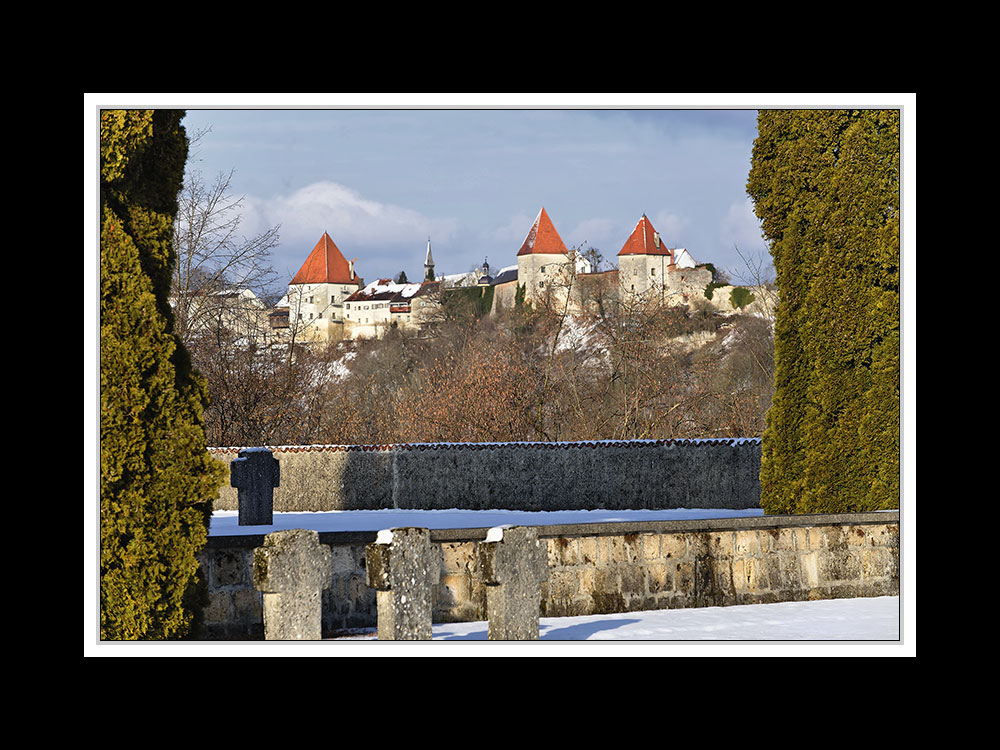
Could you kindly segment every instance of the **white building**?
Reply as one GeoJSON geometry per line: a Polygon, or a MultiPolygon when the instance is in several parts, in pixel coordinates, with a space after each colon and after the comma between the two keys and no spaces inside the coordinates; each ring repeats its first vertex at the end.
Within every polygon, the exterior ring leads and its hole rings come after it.
{"type": "Polygon", "coordinates": [[[356,259],[347,261],[328,233],[324,233],[288,286],[288,295],[277,305],[288,309],[289,327],[294,329],[297,339],[307,341],[325,341],[338,340],[344,337],[344,301],[363,287],[363,279],[357,275],[354,266],[356,259]]]}
{"type": "Polygon", "coordinates": [[[382,338],[391,326],[412,331],[418,330],[432,319],[439,306],[437,294],[441,284],[435,281],[427,281],[420,283],[396,283],[389,279],[379,279],[354,293],[344,301],[344,339],[369,338],[382,338]]]}

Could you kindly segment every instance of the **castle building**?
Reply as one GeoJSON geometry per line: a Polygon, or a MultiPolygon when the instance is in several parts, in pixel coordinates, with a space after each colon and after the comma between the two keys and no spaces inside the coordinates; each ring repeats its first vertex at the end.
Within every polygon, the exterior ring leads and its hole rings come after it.
{"type": "Polygon", "coordinates": [[[589,308],[599,296],[611,294],[620,301],[652,302],[666,306],[687,305],[705,298],[705,291],[714,279],[710,268],[698,265],[685,248],[669,248],[644,213],[618,253],[618,268],[595,274],[588,259],[567,248],[546,211],[542,206],[517,253],[517,263],[492,274],[488,263],[468,274],[437,277],[428,237],[424,265],[424,282],[402,285],[381,278],[366,287],[354,268],[355,259],[348,262],[326,231],[288,286],[288,294],[270,314],[272,332],[293,331],[300,342],[322,342],[362,338],[381,338],[390,327],[418,331],[433,321],[440,312],[440,293],[448,288],[468,286],[492,287],[492,312],[516,306],[522,290],[525,303],[578,313],[589,308]]]}
{"type": "Polygon", "coordinates": [[[537,304],[564,304],[571,287],[574,273],[588,271],[590,266],[581,258],[577,258],[568,250],[544,208],[542,207],[517,254],[517,282],[524,287],[525,300],[537,304]]]}
{"type": "Polygon", "coordinates": [[[659,301],[665,304],[685,304],[702,294],[707,285],[712,282],[712,272],[707,268],[698,266],[685,248],[668,248],[644,213],[618,253],[619,283],[622,294],[639,299],[659,301]]]}
{"type": "Polygon", "coordinates": [[[327,233],[325,232],[289,284],[287,297],[278,305],[288,308],[289,326],[296,327],[298,339],[305,341],[325,341],[338,340],[344,337],[344,301],[364,287],[364,280],[356,274],[354,266],[355,259],[348,261],[327,233]]]}
{"type": "Polygon", "coordinates": [[[439,304],[437,294],[441,283],[434,281],[427,281],[420,283],[396,283],[389,279],[380,279],[355,292],[344,300],[344,339],[373,338],[382,338],[389,329],[394,327],[413,332],[419,330],[432,321],[439,304]]]}

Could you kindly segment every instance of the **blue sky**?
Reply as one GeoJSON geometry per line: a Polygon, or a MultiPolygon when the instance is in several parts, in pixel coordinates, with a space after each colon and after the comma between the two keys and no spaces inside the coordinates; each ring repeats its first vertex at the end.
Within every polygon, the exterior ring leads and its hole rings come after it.
{"type": "Polygon", "coordinates": [[[568,247],[595,246],[611,264],[643,212],[670,246],[687,248],[694,258],[745,275],[746,268],[735,250],[766,258],[766,247],[745,189],[756,125],[756,110],[750,107],[716,109],[436,108],[407,103],[405,107],[333,109],[287,108],[225,109],[201,100],[188,108],[184,124],[190,134],[211,128],[200,140],[189,164],[208,178],[234,169],[233,193],[245,196],[243,232],[251,234],[279,224],[280,244],[273,250],[272,265],[284,284],[297,270],[325,230],[349,259],[358,257],[357,270],[368,281],[405,271],[410,280],[420,279],[428,236],[439,274],[465,272],[487,260],[493,270],[516,263],[516,253],[542,205],[568,247]]]}

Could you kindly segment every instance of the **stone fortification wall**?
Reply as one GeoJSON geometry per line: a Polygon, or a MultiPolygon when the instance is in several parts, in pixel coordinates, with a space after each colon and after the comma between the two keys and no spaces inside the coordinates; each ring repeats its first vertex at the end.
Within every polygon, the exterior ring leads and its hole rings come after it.
{"type": "Polygon", "coordinates": [[[723,313],[741,313],[747,315],[755,315],[767,318],[773,319],[778,302],[777,292],[757,285],[743,287],[754,297],[746,307],[739,309],[734,307],[731,300],[731,295],[737,287],[732,285],[726,285],[712,289],[712,297],[710,301],[705,298],[703,290],[700,297],[695,296],[691,299],[704,299],[717,311],[723,313]]]}
{"type": "Polygon", "coordinates": [[[501,310],[510,310],[515,307],[518,282],[515,278],[515,280],[495,285],[494,288],[494,296],[491,314],[495,314],[501,310]]]}
{"type": "MultiPolygon", "coordinates": [[[[490,510],[665,509],[685,508],[744,509],[759,507],[760,438],[717,440],[602,441],[563,443],[456,443],[377,446],[291,446],[271,448],[280,466],[280,484],[274,491],[274,511],[372,510],[389,508],[490,510]]],[[[236,510],[237,490],[226,484],[214,506],[216,510],[236,510]]],[[[214,448],[209,450],[226,465],[238,456],[239,448],[214,448]]]]}
{"type": "MultiPolygon", "coordinates": [[[[547,553],[547,579],[542,583],[540,616],[550,617],[822,599],[899,595],[899,512],[776,516],[712,520],[584,524],[535,527],[547,553]]],[[[209,597],[202,639],[260,639],[263,635],[262,597],[252,583],[253,549],[264,545],[264,535],[212,536],[199,558],[209,597]]],[[[376,591],[366,584],[365,546],[376,540],[376,531],[364,532],[320,532],[319,541],[331,547],[331,581],[322,593],[322,624],[323,638],[348,628],[372,628],[377,624],[376,591]]],[[[440,548],[441,569],[432,593],[433,622],[473,622],[486,620],[486,586],[475,549],[486,539],[487,529],[431,530],[430,542],[440,548]]]]}

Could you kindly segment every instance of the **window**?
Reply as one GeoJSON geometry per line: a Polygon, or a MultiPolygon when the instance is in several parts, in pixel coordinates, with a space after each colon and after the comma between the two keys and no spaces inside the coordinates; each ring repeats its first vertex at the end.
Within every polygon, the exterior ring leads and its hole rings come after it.
{"type": "Polygon", "coordinates": [[[540,267],[540,271],[541,273],[545,273],[545,267],[544,265],[540,267]]]}
{"type": "Polygon", "coordinates": [[[655,276],[655,268],[650,268],[650,274],[651,276],[655,276]]]}
{"type": "Polygon", "coordinates": [[[539,281],[538,284],[539,288],[544,288],[545,282],[543,281],[539,281]]]}
{"type": "Polygon", "coordinates": [[[639,269],[635,268],[633,270],[633,275],[637,275],[638,274],[638,270],[639,269]]]}

